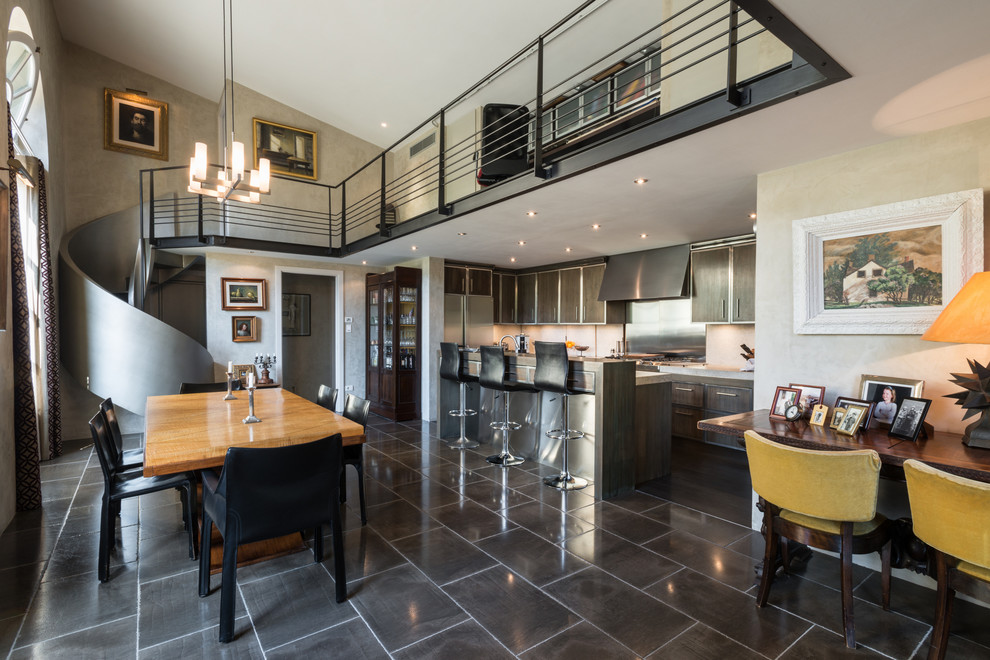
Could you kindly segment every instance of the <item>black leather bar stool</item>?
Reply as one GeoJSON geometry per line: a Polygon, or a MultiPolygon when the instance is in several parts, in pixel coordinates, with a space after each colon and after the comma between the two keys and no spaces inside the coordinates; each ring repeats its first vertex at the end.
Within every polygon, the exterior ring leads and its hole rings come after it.
{"type": "Polygon", "coordinates": [[[448,415],[460,418],[460,433],[459,438],[448,442],[449,447],[457,449],[471,449],[479,446],[478,442],[467,438],[465,431],[466,417],[476,415],[477,411],[466,408],[466,383],[471,382],[478,382],[478,377],[467,374],[460,350],[457,344],[452,342],[441,342],[441,351],[440,377],[459,383],[459,397],[460,405],[458,409],[448,411],[448,415]]]}
{"type": "Polygon", "coordinates": [[[562,442],[562,470],[560,474],[543,479],[546,485],[562,490],[576,490],[588,486],[588,480],[570,474],[568,467],[568,441],[578,439],[585,435],[583,431],[570,429],[568,422],[568,399],[570,395],[586,393],[573,390],[568,387],[568,359],[566,345],[561,342],[535,342],[536,366],[534,384],[538,390],[560,394],[562,401],[562,428],[546,432],[547,437],[562,442]]]}
{"type": "Polygon", "coordinates": [[[521,424],[509,421],[509,394],[515,392],[537,393],[536,389],[531,385],[506,379],[506,369],[505,356],[501,346],[481,346],[481,368],[479,382],[482,387],[502,392],[501,414],[496,416],[501,418],[491,423],[489,427],[502,432],[503,446],[501,453],[487,457],[488,462],[503,466],[509,466],[521,464],[525,460],[510,453],[509,443],[510,432],[520,428],[521,424]]]}

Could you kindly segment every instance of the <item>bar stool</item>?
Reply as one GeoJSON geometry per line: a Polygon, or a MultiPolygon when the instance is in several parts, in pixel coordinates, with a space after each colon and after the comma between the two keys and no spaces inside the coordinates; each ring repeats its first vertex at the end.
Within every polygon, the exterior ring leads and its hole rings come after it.
{"type": "Polygon", "coordinates": [[[568,441],[578,439],[585,435],[583,431],[568,428],[568,399],[570,395],[586,393],[569,389],[567,384],[568,370],[568,359],[566,345],[561,342],[543,342],[535,341],[536,366],[534,384],[537,390],[558,393],[562,399],[562,428],[546,432],[547,437],[561,442],[563,449],[561,474],[543,479],[546,485],[562,490],[577,490],[589,485],[586,479],[571,475],[568,469],[568,441]]]}
{"type": "Polygon", "coordinates": [[[469,375],[464,368],[462,357],[458,344],[451,342],[441,342],[440,378],[459,383],[459,409],[448,411],[448,415],[460,418],[459,422],[460,434],[459,438],[447,443],[449,447],[457,449],[471,449],[479,446],[478,442],[467,438],[465,433],[466,417],[476,415],[477,411],[466,408],[466,383],[471,382],[478,382],[478,377],[469,375]]]}
{"type": "Polygon", "coordinates": [[[501,453],[487,457],[488,462],[505,467],[523,463],[525,459],[512,455],[509,449],[509,433],[522,427],[519,423],[509,421],[509,394],[513,392],[537,393],[536,389],[530,385],[513,381],[506,380],[506,369],[505,356],[501,346],[482,346],[481,351],[481,368],[479,382],[482,387],[502,392],[501,420],[493,421],[489,426],[495,430],[501,430],[503,439],[503,447],[501,453]]]}

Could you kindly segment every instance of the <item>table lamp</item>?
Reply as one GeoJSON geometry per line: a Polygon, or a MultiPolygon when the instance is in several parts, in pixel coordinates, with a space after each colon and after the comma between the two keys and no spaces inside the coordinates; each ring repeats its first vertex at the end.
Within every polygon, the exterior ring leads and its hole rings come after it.
{"type": "MultiPolygon", "coordinates": [[[[990,271],[975,274],[970,279],[949,303],[921,338],[925,340],[945,342],[979,344],[990,344],[990,271]]],[[[962,392],[946,395],[966,410],[963,420],[979,413],[980,419],[966,427],[963,443],[971,447],[990,448],[990,363],[983,365],[970,358],[968,362],[973,373],[967,374],[952,373],[953,382],[964,388],[962,392]]]]}

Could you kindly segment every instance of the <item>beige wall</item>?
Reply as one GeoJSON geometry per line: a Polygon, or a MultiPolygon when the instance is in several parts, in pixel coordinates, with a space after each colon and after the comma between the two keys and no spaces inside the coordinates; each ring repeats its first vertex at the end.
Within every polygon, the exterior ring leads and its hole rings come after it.
{"type": "Polygon", "coordinates": [[[923,342],[918,335],[796,335],[793,331],[792,240],[791,223],[797,219],[976,188],[990,188],[990,120],[982,120],[957,127],[901,139],[758,176],[758,195],[756,347],[759,351],[755,376],[754,407],[767,408],[777,385],[795,382],[826,385],[826,403],[831,404],[837,395],[857,396],[861,373],[925,379],[924,396],[933,400],[928,419],[939,431],[962,432],[962,410],[943,395],[959,390],[948,381],[950,371],[967,371],[966,358],[990,361],[990,347],[923,342]]]}

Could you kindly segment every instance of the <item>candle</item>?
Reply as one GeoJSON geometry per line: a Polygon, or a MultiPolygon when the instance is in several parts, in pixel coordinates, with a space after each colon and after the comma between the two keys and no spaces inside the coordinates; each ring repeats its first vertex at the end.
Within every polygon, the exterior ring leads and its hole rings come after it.
{"type": "Polygon", "coordinates": [[[253,387],[255,383],[255,376],[253,372],[249,372],[247,380],[248,380],[248,384],[247,384],[249,388],[253,387]]]}
{"type": "Polygon", "coordinates": [[[228,373],[232,373],[233,371],[233,365],[232,361],[228,361],[227,372],[228,373]]]}

